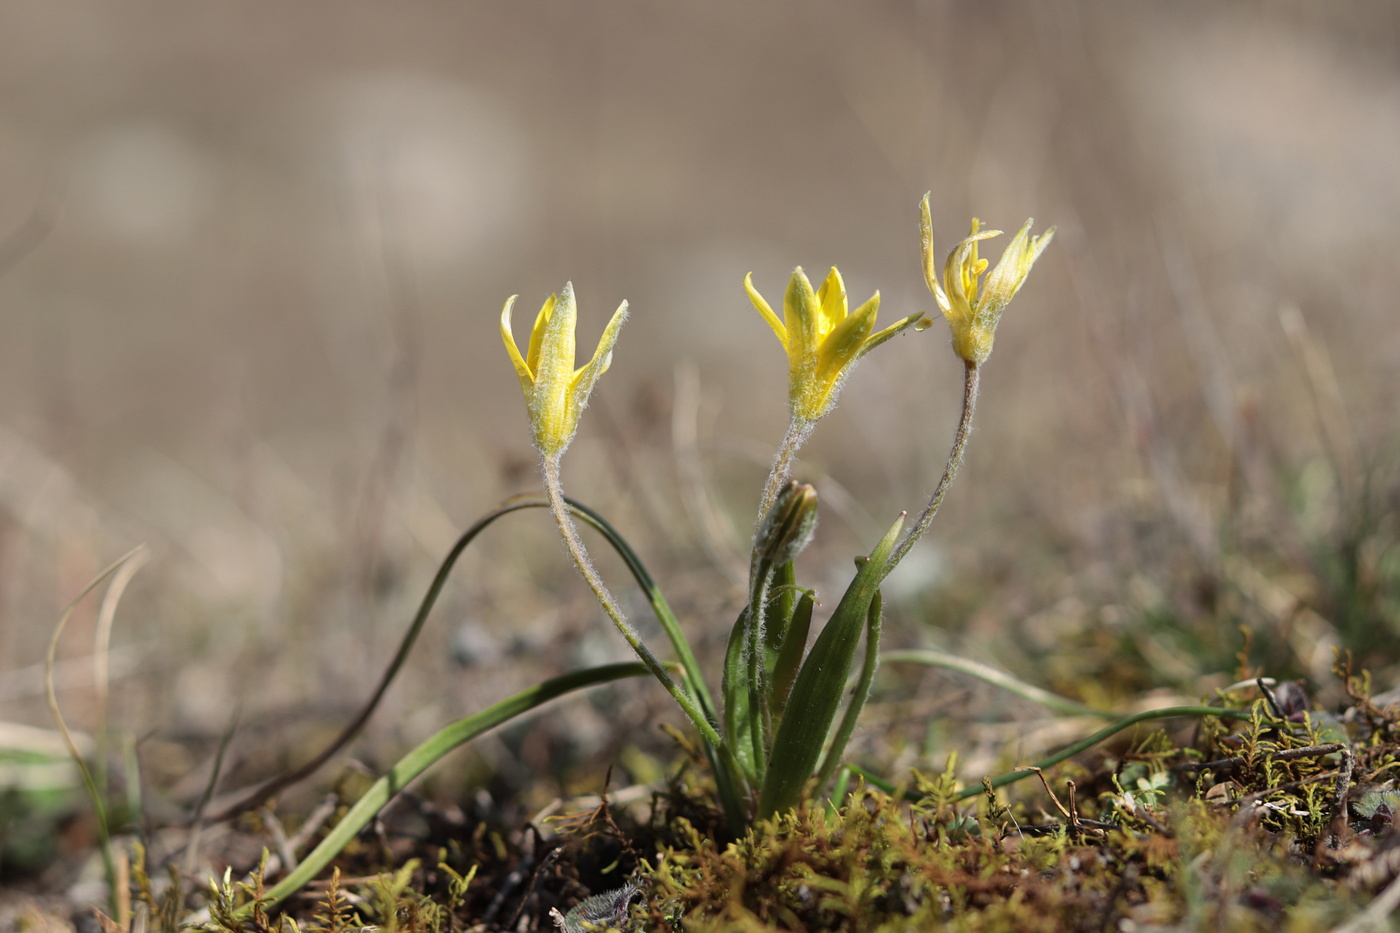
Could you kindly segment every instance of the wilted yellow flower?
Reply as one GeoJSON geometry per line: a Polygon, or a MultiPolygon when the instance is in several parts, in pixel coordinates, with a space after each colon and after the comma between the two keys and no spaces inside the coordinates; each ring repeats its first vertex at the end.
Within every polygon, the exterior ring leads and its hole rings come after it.
{"type": "Polygon", "coordinates": [[[558,295],[551,294],[542,307],[532,328],[527,354],[522,358],[511,329],[511,311],[518,296],[511,296],[505,304],[501,318],[501,330],[504,342],[518,375],[526,399],[536,447],[547,456],[557,456],[567,448],[577,429],[579,418],[598,379],[609,368],[613,347],[627,315],[627,302],[623,301],[606,327],[593,357],[586,366],[574,370],[577,314],[572,284],[567,283],[558,295]]]}
{"type": "Polygon", "coordinates": [[[978,256],[978,241],[1002,234],[1000,230],[982,230],[980,221],[973,219],[971,231],[948,256],[944,268],[944,281],[941,287],[936,274],[928,193],[921,202],[921,237],[925,280],[951,326],[954,351],[969,363],[981,364],[990,354],[999,317],[1021,286],[1039,255],[1051,241],[1055,231],[1053,227],[1036,239],[1028,236],[1034,220],[1028,220],[1008,245],[997,265],[979,286],[979,277],[987,270],[988,261],[978,256]]]}
{"type": "Polygon", "coordinates": [[[753,285],[751,272],[743,282],[751,301],[772,328],[787,352],[790,366],[790,402],[794,418],[807,422],[815,422],[833,406],[841,385],[853,364],[871,350],[918,321],[922,314],[911,315],[872,335],[879,305],[879,291],[853,312],[848,312],[847,294],[840,274],[834,266],[815,294],[801,267],[793,272],[784,299],[784,315],[781,321],[753,285]]]}

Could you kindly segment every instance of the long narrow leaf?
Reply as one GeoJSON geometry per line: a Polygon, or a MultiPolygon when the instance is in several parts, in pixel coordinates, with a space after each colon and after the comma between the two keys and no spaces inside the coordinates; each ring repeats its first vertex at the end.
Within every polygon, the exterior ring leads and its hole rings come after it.
{"type": "MultiPolygon", "coordinates": [[[[1214,717],[1230,720],[1249,720],[1254,714],[1249,711],[1201,706],[1176,706],[1141,712],[1123,718],[1071,745],[1026,767],[1032,769],[1047,769],[1081,753],[1120,732],[1142,722],[1170,718],[1203,718],[1214,717]]],[[[1035,775],[1034,771],[1023,768],[991,778],[990,785],[994,790],[1035,775]]],[[[895,789],[895,783],[857,766],[847,766],[870,784],[888,793],[895,789]]],[[[953,797],[953,801],[959,801],[985,793],[981,783],[964,788],[953,797]]],[[[907,792],[906,799],[913,801],[921,798],[916,789],[907,792]]]]}
{"type": "Polygon", "coordinates": [[[878,589],[867,614],[865,659],[860,677],[817,776],[818,793],[825,787],[840,764],[846,748],[869,694],[879,659],[879,648],[882,625],[882,600],[878,589]]]}
{"type": "Polygon", "coordinates": [[[757,816],[761,819],[794,808],[801,798],[803,787],[813,774],[841,700],[857,646],[887,560],[904,522],[902,514],[867,559],[860,561],[858,571],[800,669],[789,698],[787,709],[778,727],[760,796],[757,816]]]}
{"type": "Polygon", "coordinates": [[[1088,716],[1105,719],[1117,719],[1124,715],[1117,711],[1100,710],[1055,694],[1021,680],[1010,674],[982,663],[931,649],[910,649],[885,653],[880,660],[886,663],[913,663],[954,670],[971,676],[1065,715],[1088,716]]]}
{"type": "Polygon", "coordinates": [[[725,731],[724,740],[733,750],[748,781],[752,784],[757,782],[758,766],[757,760],[764,752],[758,740],[750,690],[750,672],[746,651],[749,642],[752,623],[749,611],[746,606],[731,630],[726,649],[722,681],[723,713],[725,731]]]}
{"type": "Polygon", "coordinates": [[[206,818],[213,822],[226,820],[253,807],[282,790],[305,779],[320,768],[357,736],[374,712],[407,659],[458,559],[476,537],[499,518],[523,509],[548,506],[547,500],[531,498],[509,501],[481,517],[461,535],[443,559],[393,657],[385,669],[374,691],[356,715],[327,746],[297,769],[274,777],[254,787],[206,818]]]}
{"type": "MultiPolygon", "coordinates": [[[[301,766],[254,787],[206,818],[214,823],[231,818],[317,771],[360,732],[378,706],[411,651],[459,558],[476,537],[497,520],[511,513],[532,508],[548,508],[548,500],[542,497],[521,497],[510,500],[478,519],[457,540],[442,561],[395,653],[374,691],[356,715],[326,747],[301,766]]],[[[580,502],[566,498],[572,512],[600,533],[623,559],[639,586],[646,594],[653,611],[676,651],[688,688],[697,699],[707,718],[717,727],[718,719],[698,664],[674,615],[656,583],[630,545],[599,513],[580,502]]],[[[737,804],[726,797],[726,809],[737,804]]],[[[718,757],[707,745],[713,763],[718,757]]]]}
{"type": "Polygon", "coordinates": [[[804,591],[792,614],[774,665],[772,681],[772,709],[775,720],[780,721],[785,708],[806,647],[815,600],[814,594],[810,591],[804,591]]]}
{"type": "MultiPolygon", "coordinates": [[[[450,724],[417,746],[371,786],[320,844],[300,862],[296,869],[266,893],[263,907],[274,906],[293,894],[329,864],[396,794],[449,752],[495,727],[568,693],[631,677],[645,676],[649,671],[640,662],[627,662],[579,670],[552,678],[497,703],[483,711],[450,724]]],[[[248,904],[239,911],[240,918],[251,915],[254,905],[248,904]]]]}

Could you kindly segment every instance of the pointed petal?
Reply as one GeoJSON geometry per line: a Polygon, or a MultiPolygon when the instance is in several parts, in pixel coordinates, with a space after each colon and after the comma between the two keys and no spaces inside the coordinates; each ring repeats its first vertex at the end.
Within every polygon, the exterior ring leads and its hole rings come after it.
{"type": "Polygon", "coordinates": [[[820,345],[818,363],[818,379],[836,382],[845,370],[861,355],[863,345],[873,329],[879,306],[879,295],[878,290],[874,296],[837,324],[830,334],[820,345]]]}
{"type": "Polygon", "coordinates": [[[531,396],[533,390],[534,378],[531,370],[522,358],[513,335],[511,323],[511,315],[514,303],[519,296],[513,295],[505,303],[501,317],[500,327],[504,343],[527,399],[531,396]]]}
{"type": "Polygon", "coordinates": [[[909,328],[924,329],[917,326],[922,320],[926,320],[922,313],[915,313],[904,318],[868,337],[861,347],[856,357],[858,359],[885,342],[909,328]]]}
{"type": "Polygon", "coordinates": [[[530,339],[526,357],[526,362],[532,373],[539,373],[539,360],[546,329],[551,318],[557,297],[553,292],[545,301],[532,326],[530,339]]]}
{"type": "Polygon", "coordinates": [[[554,302],[547,318],[542,310],[537,326],[542,322],[538,366],[535,370],[535,383],[530,412],[537,445],[544,452],[561,452],[571,439],[576,423],[571,411],[571,391],[574,375],[575,333],[577,318],[576,304],[571,283],[567,283],[554,302]]]}
{"type": "Polygon", "coordinates": [[[589,396],[599,377],[610,367],[613,349],[617,341],[621,328],[628,316],[628,303],[624,300],[615,312],[605,329],[593,356],[588,364],[578,370],[574,377],[574,400],[579,412],[586,404],[589,396]]]}
{"type": "Polygon", "coordinates": [[[930,207],[930,193],[925,193],[920,205],[920,223],[922,267],[926,284],[940,306],[947,309],[948,301],[938,280],[930,207]]]}
{"type": "Polygon", "coordinates": [[[1002,231],[996,230],[979,231],[980,222],[973,220],[973,233],[961,241],[947,257],[944,274],[946,294],[950,307],[944,306],[945,314],[949,319],[969,317],[977,296],[978,286],[977,280],[986,263],[977,256],[977,243],[981,240],[1001,235],[1002,231]]]}
{"type": "Polygon", "coordinates": [[[767,322],[786,350],[788,345],[787,329],[768,303],[758,292],[752,282],[752,273],[745,275],[744,286],[751,302],[767,322]]]}
{"type": "Polygon", "coordinates": [[[996,266],[984,281],[984,304],[978,308],[979,317],[986,317],[994,323],[999,314],[1015,295],[1027,277],[1036,259],[1048,244],[1054,230],[1032,241],[1028,235],[1034,220],[1029,218],[1008,245],[996,266]]]}
{"type": "Polygon", "coordinates": [[[796,366],[799,360],[814,359],[818,340],[818,304],[810,283],[801,267],[797,267],[791,276],[784,298],[784,320],[788,336],[788,352],[790,361],[796,366]]]}
{"type": "Polygon", "coordinates": [[[841,321],[848,316],[848,298],[842,277],[836,267],[832,267],[828,275],[816,293],[816,300],[819,311],[817,323],[817,336],[819,341],[825,339],[841,321]]]}

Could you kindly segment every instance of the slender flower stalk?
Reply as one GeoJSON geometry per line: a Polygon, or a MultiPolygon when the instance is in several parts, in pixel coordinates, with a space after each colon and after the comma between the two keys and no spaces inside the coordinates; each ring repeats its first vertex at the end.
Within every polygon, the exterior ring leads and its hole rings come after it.
{"type": "Polygon", "coordinates": [[[790,482],[797,452],[812,433],[816,422],[803,420],[793,417],[777,450],[760,501],[760,521],[770,511],[782,489],[790,482]]]}
{"type": "Polygon", "coordinates": [[[788,482],[779,493],[773,506],[764,517],[756,535],[751,559],[747,635],[744,652],[748,670],[748,710],[757,717],[755,760],[757,777],[761,782],[772,729],[772,714],[769,683],[765,661],[765,645],[769,643],[768,628],[768,605],[775,577],[781,567],[791,563],[813,538],[817,517],[817,493],[811,485],[788,482]]]}
{"type": "Polygon", "coordinates": [[[964,458],[964,453],[971,431],[978,395],[980,379],[980,369],[975,363],[965,360],[964,387],[961,415],[943,473],[932,495],[913,525],[894,549],[881,575],[881,579],[888,575],[929,527],[959,470],[964,458]]]}
{"type": "Polygon", "coordinates": [[[570,556],[583,579],[612,622],[652,675],[660,681],[712,747],[721,748],[723,744],[718,732],[705,716],[689,692],[674,680],[643,641],[626,617],[621,607],[594,566],[582,541],[564,498],[560,475],[560,453],[542,455],[542,468],[546,493],[550,503],[550,508],[570,556]]]}
{"type": "Polygon", "coordinates": [[[954,352],[963,360],[965,369],[962,412],[940,482],[910,530],[896,546],[881,576],[888,575],[929,527],[961,465],[974,417],[980,379],[980,368],[992,351],[995,330],[1003,311],[1024,282],[1037,258],[1053,238],[1054,227],[1035,239],[1028,235],[1034,221],[1028,220],[1009,243],[996,267],[982,280],[990,264],[978,255],[978,242],[999,235],[1002,231],[982,230],[980,220],[973,219],[970,233],[947,256],[941,285],[937,273],[928,193],[921,201],[921,242],[922,264],[926,284],[949,322],[954,352]]]}
{"type": "Polygon", "coordinates": [[[526,354],[521,355],[511,328],[511,313],[516,295],[507,300],[501,316],[501,333],[525,397],[535,445],[541,454],[544,483],[549,504],[571,559],[598,602],[649,672],[661,682],[706,740],[721,755],[727,768],[738,774],[732,751],[725,746],[716,728],[703,713],[692,694],[673,679],[642,640],[594,566],[579,535],[563,493],[559,461],[577,431],[579,419],[600,376],[610,365],[612,352],[628,310],[624,300],[611,319],[589,364],[575,370],[577,309],[572,284],[567,282],[562,291],[546,300],[533,325],[526,354]]]}

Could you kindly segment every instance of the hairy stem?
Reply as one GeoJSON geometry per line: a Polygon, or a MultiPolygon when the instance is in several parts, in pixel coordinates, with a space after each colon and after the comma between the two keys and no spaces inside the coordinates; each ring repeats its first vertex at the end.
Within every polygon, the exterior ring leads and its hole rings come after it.
{"type": "Polygon", "coordinates": [[[790,479],[797,452],[812,432],[815,422],[794,416],[775,455],[768,479],[764,487],[755,528],[759,527],[785,484],[790,479]]]}
{"type": "Polygon", "coordinates": [[[881,575],[881,579],[888,575],[929,527],[962,463],[965,449],[971,431],[978,393],[980,372],[976,363],[965,360],[964,390],[961,415],[943,473],[935,490],[913,526],[896,546],[881,575]]]}
{"type": "Polygon", "coordinates": [[[605,612],[648,670],[665,688],[695,725],[707,742],[722,750],[724,746],[718,732],[701,711],[692,696],[671,677],[632,626],[591,561],[580,537],[563,494],[560,478],[559,455],[544,455],[543,460],[544,482],[551,509],[566,546],[576,567],[605,612]]]}

